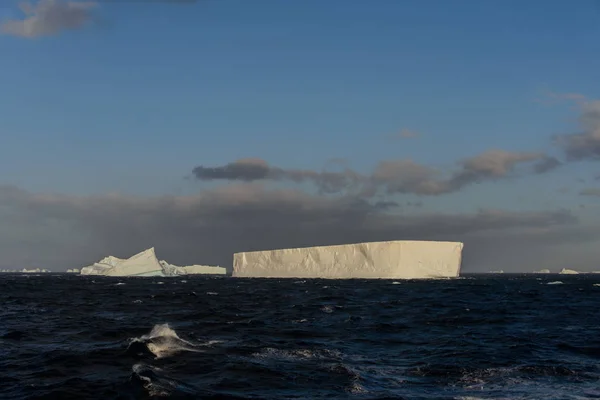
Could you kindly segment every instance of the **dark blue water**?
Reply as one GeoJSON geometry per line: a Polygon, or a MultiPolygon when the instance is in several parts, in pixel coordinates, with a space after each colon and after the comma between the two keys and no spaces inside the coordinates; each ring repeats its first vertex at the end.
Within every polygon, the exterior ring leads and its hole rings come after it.
{"type": "Polygon", "coordinates": [[[0,275],[0,399],[141,399],[154,398],[227,399],[563,399],[600,398],[600,275],[565,276],[551,275],[467,277],[449,280],[421,281],[256,280],[228,278],[114,278],[67,276],[0,275]]]}

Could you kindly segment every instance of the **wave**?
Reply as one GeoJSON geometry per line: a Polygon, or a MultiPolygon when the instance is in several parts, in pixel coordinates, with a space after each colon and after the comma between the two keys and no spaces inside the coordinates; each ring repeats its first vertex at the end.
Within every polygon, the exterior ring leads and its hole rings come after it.
{"type": "Polygon", "coordinates": [[[169,357],[180,352],[205,352],[206,350],[201,348],[221,342],[212,340],[204,343],[193,343],[179,337],[176,331],[172,329],[168,323],[155,325],[149,333],[136,338],[132,338],[128,347],[127,352],[131,354],[145,355],[149,352],[154,355],[157,359],[169,357]]]}
{"type": "Polygon", "coordinates": [[[133,365],[131,379],[132,383],[137,384],[142,387],[149,397],[189,398],[197,398],[199,390],[193,386],[171,377],[166,374],[163,369],[142,363],[133,365]]]}

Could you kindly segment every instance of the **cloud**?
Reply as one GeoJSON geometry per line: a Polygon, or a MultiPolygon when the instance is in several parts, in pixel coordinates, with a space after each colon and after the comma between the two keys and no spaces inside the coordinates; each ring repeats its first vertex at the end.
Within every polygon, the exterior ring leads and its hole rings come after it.
{"type": "Polygon", "coordinates": [[[205,181],[216,180],[220,180],[243,181],[248,182],[262,180],[285,181],[289,181],[297,183],[310,182],[316,185],[321,193],[336,193],[350,188],[355,185],[362,179],[361,176],[348,168],[344,168],[342,172],[334,172],[292,169],[284,169],[270,166],[266,161],[256,158],[249,158],[235,161],[219,167],[212,167],[198,166],[193,169],[192,174],[196,179],[205,181]]]}
{"type": "Polygon", "coordinates": [[[263,179],[275,178],[274,172],[265,160],[255,158],[250,158],[246,159],[241,159],[220,167],[207,167],[201,166],[195,167],[192,172],[195,177],[200,180],[220,180],[218,179],[229,180],[252,181],[263,179]]]}
{"type": "Polygon", "coordinates": [[[449,185],[455,190],[459,189],[468,184],[488,180],[495,180],[511,176],[519,164],[532,162],[538,160],[543,160],[548,157],[542,153],[524,152],[511,152],[500,150],[490,150],[479,155],[465,160],[461,162],[462,170],[458,171],[449,181],[449,185]]]}
{"type": "Polygon", "coordinates": [[[583,95],[578,93],[562,93],[551,91],[544,91],[543,97],[536,100],[540,103],[545,104],[552,104],[557,102],[570,101],[574,101],[576,102],[583,101],[587,98],[583,95]]]}
{"type": "Polygon", "coordinates": [[[393,194],[439,195],[455,192],[471,184],[507,178],[514,174],[519,164],[540,161],[535,167],[537,172],[544,172],[552,169],[553,159],[542,153],[520,152],[509,152],[501,150],[490,150],[474,157],[459,161],[457,170],[449,175],[430,167],[408,160],[381,161],[370,175],[363,175],[346,167],[337,172],[320,172],[309,170],[286,169],[271,166],[264,160],[255,158],[239,160],[222,166],[214,167],[197,166],[192,172],[196,179],[206,181],[215,180],[248,181],[271,180],[275,181],[308,182],[314,183],[321,193],[337,193],[344,192],[359,193],[366,198],[371,198],[382,191],[388,195],[393,194]]]}
{"type": "Polygon", "coordinates": [[[576,97],[571,97],[578,107],[580,112],[579,119],[580,128],[579,132],[555,136],[555,143],[563,150],[568,161],[593,160],[600,160],[600,100],[589,100],[580,95],[576,97]]]}
{"type": "Polygon", "coordinates": [[[386,161],[379,164],[370,178],[370,190],[366,193],[374,193],[378,186],[383,187],[386,193],[391,194],[399,193],[403,194],[432,195],[439,195],[456,192],[471,184],[478,183],[506,178],[513,174],[518,164],[542,159],[547,156],[540,153],[510,152],[499,150],[490,150],[474,157],[464,159],[458,163],[459,168],[448,176],[444,176],[442,172],[429,167],[417,164],[410,160],[392,161],[386,161]]]}
{"type": "Polygon", "coordinates": [[[10,186],[0,187],[0,215],[3,221],[0,231],[0,250],[3,254],[2,268],[20,268],[25,258],[30,266],[50,267],[58,270],[86,265],[108,254],[124,257],[151,246],[156,246],[159,257],[181,264],[196,263],[218,264],[230,267],[233,253],[239,251],[399,239],[450,240],[464,240],[469,253],[466,270],[480,270],[491,263],[499,268],[505,253],[518,250],[527,245],[527,241],[517,241],[511,249],[502,246],[501,242],[525,235],[531,242],[537,238],[536,233],[545,235],[577,226],[577,218],[564,209],[539,212],[517,212],[485,210],[467,214],[424,213],[398,213],[394,204],[371,203],[351,196],[332,197],[312,195],[289,189],[269,190],[256,183],[239,183],[200,192],[191,196],[136,197],[115,194],[84,197],[65,195],[33,193],[10,186]]]}
{"type": "Polygon", "coordinates": [[[583,196],[589,196],[600,197],[600,188],[588,188],[580,191],[580,195],[583,196]]]}
{"type": "Polygon", "coordinates": [[[0,32],[9,35],[26,38],[34,38],[55,35],[66,30],[71,30],[80,29],[92,20],[92,10],[96,4],[92,2],[77,2],[75,1],[63,2],[59,0],[40,0],[36,5],[26,2],[20,4],[20,8],[25,15],[24,19],[4,21],[0,26],[0,32]]]}
{"type": "Polygon", "coordinates": [[[556,158],[551,156],[544,156],[540,161],[533,165],[533,169],[535,173],[541,174],[549,172],[561,166],[563,163],[556,158]]]}
{"type": "Polygon", "coordinates": [[[512,172],[517,164],[527,162],[538,160],[546,156],[540,153],[524,152],[511,152],[500,150],[490,150],[479,155],[465,160],[462,163],[466,174],[475,174],[481,177],[492,177],[497,178],[506,176],[512,172]]]}
{"type": "Polygon", "coordinates": [[[398,132],[387,136],[391,139],[407,139],[416,138],[421,136],[417,131],[411,130],[405,128],[398,132]]]}
{"type": "Polygon", "coordinates": [[[438,188],[439,184],[436,179],[440,172],[430,167],[419,164],[411,160],[399,160],[397,161],[384,161],[379,163],[371,175],[366,178],[365,187],[363,194],[370,196],[374,195],[380,187],[388,194],[402,193],[405,194],[411,193],[418,194],[438,194],[438,188]]]}

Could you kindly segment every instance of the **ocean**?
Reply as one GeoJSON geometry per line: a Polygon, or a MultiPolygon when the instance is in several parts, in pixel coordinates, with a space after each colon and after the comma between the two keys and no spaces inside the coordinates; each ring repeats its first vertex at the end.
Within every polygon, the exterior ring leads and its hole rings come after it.
{"type": "Polygon", "coordinates": [[[226,277],[116,278],[52,274],[48,275],[2,274],[0,278],[0,399],[379,399],[600,399],[600,275],[472,275],[454,279],[402,281],[378,280],[325,280],[241,279],[226,277]]]}

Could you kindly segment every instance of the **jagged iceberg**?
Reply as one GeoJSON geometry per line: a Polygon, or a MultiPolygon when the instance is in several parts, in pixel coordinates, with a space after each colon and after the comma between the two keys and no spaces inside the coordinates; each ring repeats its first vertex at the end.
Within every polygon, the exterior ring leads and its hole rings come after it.
{"type": "Polygon", "coordinates": [[[214,266],[194,265],[186,266],[177,266],[169,263],[163,260],[159,261],[165,273],[169,276],[174,275],[187,275],[200,274],[221,275],[226,274],[226,268],[222,267],[214,266]]]}
{"type": "Polygon", "coordinates": [[[154,246],[137,254],[127,259],[121,259],[113,256],[109,256],[91,265],[81,269],[81,275],[121,276],[176,276],[194,274],[217,274],[222,275],[226,273],[226,269],[221,267],[195,265],[182,267],[170,264],[163,260],[160,262],[156,256],[154,246]]]}
{"type": "Polygon", "coordinates": [[[460,272],[463,244],[459,242],[402,241],[388,241],[328,246],[234,253],[232,277],[286,278],[320,278],[343,279],[355,278],[370,279],[405,279],[457,277],[460,272]]]}

